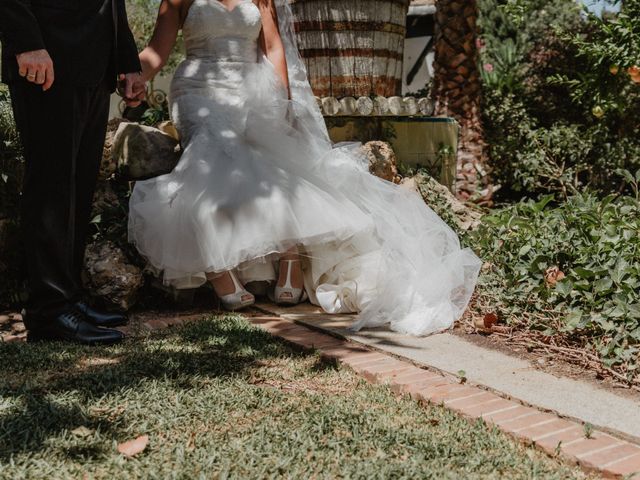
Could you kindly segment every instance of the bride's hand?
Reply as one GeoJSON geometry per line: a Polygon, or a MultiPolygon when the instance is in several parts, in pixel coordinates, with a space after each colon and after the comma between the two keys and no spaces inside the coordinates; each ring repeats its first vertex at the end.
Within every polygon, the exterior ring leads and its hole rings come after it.
{"type": "Polygon", "coordinates": [[[140,73],[129,73],[125,74],[121,74],[119,78],[119,91],[128,107],[137,107],[146,98],[146,83],[140,73]]]}

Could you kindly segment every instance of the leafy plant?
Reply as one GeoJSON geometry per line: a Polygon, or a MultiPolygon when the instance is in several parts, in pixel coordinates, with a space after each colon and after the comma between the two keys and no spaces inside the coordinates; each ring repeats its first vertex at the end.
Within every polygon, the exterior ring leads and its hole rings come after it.
{"type": "Polygon", "coordinates": [[[499,90],[505,93],[522,93],[528,77],[528,56],[535,46],[537,42],[554,34],[556,27],[562,25],[572,29],[580,19],[577,5],[571,0],[524,0],[517,4],[510,0],[482,0],[478,3],[480,8],[479,27],[481,37],[479,42],[481,70],[485,87],[499,90]]]}
{"type": "Polygon", "coordinates": [[[507,38],[502,42],[492,51],[491,56],[484,54],[485,60],[480,70],[483,83],[486,87],[497,90],[507,92],[516,92],[522,89],[524,66],[522,60],[523,54],[522,50],[522,45],[518,45],[512,38],[507,38]]]}
{"type": "Polygon", "coordinates": [[[19,237],[18,209],[24,169],[24,165],[18,133],[14,122],[8,89],[0,84],[0,308],[16,303],[24,297],[23,267],[21,249],[21,244],[19,237]]]}
{"type": "Polygon", "coordinates": [[[558,121],[548,126],[541,125],[539,121],[530,114],[523,102],[513,95],[488,90],[485,94],[483,113],[486,125],[486,138],[493,169],[493,175],[498,184],[502,185],[501,198],[509,198],[526,196],[535,198],[539,195],[553,193],[562,199],[588,188],[606,193],[618,191],[624,187],[615,171],[622,168],[634,170],[640,167],[640,142],[632,136],[620,137],[613,127],[603,123],[587,124],[569,123],[558,121]]]}
{"type": "Polygon", "coordinates": [[[168,106],[165,104],[157,107],[151,106],[143,113],[139,121],[145,125],[151,126],[155,126],[162,121],[169,120],[168,106]]]}
{"type": "Polygon", "coordinates": [[[594,111],[594,115],[604,115],[608,112],[623,114],[631,109],[637,112],[640,99],[640,0],[626,0],[620,12],[614,16],[601,18],[586,10],[585,15],[590,26],[589,34],[577,33],[567,29],[563,31],[563,39],[575,48],[577,56],[586,60],[591,67],[589,70],[571,75],[566,74],[551,76],[550,81],[568,86],[573,100],[578,104],[586,106],[594,111]]]}
{"type": "Polygon", "coordinates": [[[21,147],[17,130],[13,117],[12,109],[8,89],[4,86],[0,84],[0,219],[4,215],[12,214],[15,210],[17,206],[17,198],[20,188],[24,164],[21,153],[21,147]]]}
{"type": "Polygon", "coordinates": [[[639,86],[630,80],[628,64],[637,61],[637,32],[640,16],[636,14],[638,0],[625,4],[622,13],[603,19],[590,15],[582,15],[574,1],[566,0],[482,0],[480,21],[483,70],[483,118],[493,177],[502,187],[497,198],[517,200],[523,196],[535,198],[549,193],[565,198],[587,188],[605,195],[626,188],[615,173],[620,168],[634,171],[640,167],[640,123],[637,119],[640,113],[639,86]],[[618,67],[616,75],[612,74],[611,65],[618,67]],[[630,42],[636,42],[632,49],[627,48],[630,42]]]}
{"type": "MultiPolygon", "coordinates": [[[[536,201],[521,202],[497,211],[483,219],[483,224],[468,240],[492,266],[483,276],[481,289],[491,296],[504,317],[523,328],[561,337],[572,343],[593,350],[606,367],[617,368],[630,381],[637,378],[640,371],[640,202],[638,196],[608,196],[602,199],[586,192],[570,197],[565,203],[555,204],[551,195],[536,201]]],[[[640,170],[634,174],[626,171],[625,176],[636,192],[640,181],[640,170]]]]}

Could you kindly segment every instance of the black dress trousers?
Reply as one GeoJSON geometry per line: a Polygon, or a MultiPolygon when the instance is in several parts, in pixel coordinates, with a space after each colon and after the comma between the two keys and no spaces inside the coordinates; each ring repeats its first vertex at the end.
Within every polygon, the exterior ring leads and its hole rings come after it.
{"type": "Polygon", "coordinates": [[[105,81],[94,87],[81,87],[56,83],[48,92],[43,92],[41,87],[24,81],[12,83],[10,87],[15,118],[22,140],[26,165],[21,212],[30,292],[30,301],[27,307],[27,320],[29,324],[63,309],[80,298],[82,289],[80,283],[93,196],[103,148],[109,109],[110,85],[105,81]]]}
{"type": "Polygon", "coordinates": [[[25,320],[28,328],[70,307],[81,295],[81,273],[93,195],[103,147],[108,114],[110,92],[115,89],[117,74],[141,71],[137,48],[127,20],[125,0],[0,0],[0,40],[2,44],[2,80],[9,85],[17,125],[23,144],[26,168],[21,211],[30,295],[25,320]],[[52,58],[55,71],[55,82],[49,91],[43,92],[41,87],[30,83],[20,76],[16,54],[45,48],[52,58]]]}

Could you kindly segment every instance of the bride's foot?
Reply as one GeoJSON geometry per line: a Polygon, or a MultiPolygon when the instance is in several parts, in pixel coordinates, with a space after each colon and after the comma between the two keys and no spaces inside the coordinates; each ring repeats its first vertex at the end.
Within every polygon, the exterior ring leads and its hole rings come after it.
{"type": "Polygon", "coordinates": [[[222,305],[226,310],[233,311],[242,309],[255,304],[255,297],[242,286],[236,276],[231,270],[223,273],[212,276],[210,281],[222,305]]]}
{"type": "Polygon", "coordinates": [[[279,265],[279,277],[274,294],[276,304],[283,305],[294,305],[299,304],[303,296],[304,288],[303,274],[299,257],[297,255],[292,257],[286,257],[280,260],[279,265]]]}

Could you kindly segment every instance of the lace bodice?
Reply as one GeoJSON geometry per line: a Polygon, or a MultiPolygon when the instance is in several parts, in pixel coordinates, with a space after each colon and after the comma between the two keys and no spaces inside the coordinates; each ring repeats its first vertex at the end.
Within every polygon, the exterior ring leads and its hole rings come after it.
{"type": "Polygon", "coordinates": [[[261,17],[259,9],[251,0],[243,0],[230,10],[218,0],[195,0],[190,7],[183,26],[183,35],[186,47],[187,59],[205,59],[217,62],[256,62],[258,58],[258,46],[257,41],[261,28],[261,17]]]}

